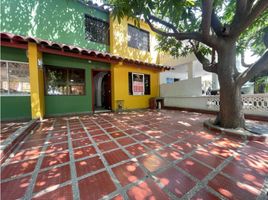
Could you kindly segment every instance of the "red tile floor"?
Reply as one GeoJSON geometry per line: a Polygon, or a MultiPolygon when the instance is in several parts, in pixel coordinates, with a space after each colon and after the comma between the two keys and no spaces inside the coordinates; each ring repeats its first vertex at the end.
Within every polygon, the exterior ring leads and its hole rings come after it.
{"type": "Polygon", "coordinates": [[[7,138],[13,133],[26,124],[28,123],[26,122],[1,122],[1,126],[0,141],[2,142],[7,138]]]}
{"type": "Polygon", "coordinates": [[[162,110],[161,112],[153,111],[130,112],[121,114],[112,113],[48,119],[35,128],[34,132],[25,139],[8,160],[2,165],[1,174],[1,196],[3,200],[20,199],[92,199],[158,199],[162,200],[167,199],[237,199],[246,200],[257,199],[267,199],[268,177],[268,142],[256,142],[234,139],[221,134],[217,134],[205,129],[202,124],[205,119],[213,116],[204,114],[162,110]]]}

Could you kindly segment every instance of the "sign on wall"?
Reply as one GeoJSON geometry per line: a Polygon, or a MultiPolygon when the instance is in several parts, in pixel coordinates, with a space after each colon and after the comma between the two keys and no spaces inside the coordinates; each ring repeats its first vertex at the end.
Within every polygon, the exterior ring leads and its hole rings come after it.
{"type": "Polygon", "coordinates": [[[132,87],[133,95],[144,95],[144,74],[132,73],[132,87]]]}

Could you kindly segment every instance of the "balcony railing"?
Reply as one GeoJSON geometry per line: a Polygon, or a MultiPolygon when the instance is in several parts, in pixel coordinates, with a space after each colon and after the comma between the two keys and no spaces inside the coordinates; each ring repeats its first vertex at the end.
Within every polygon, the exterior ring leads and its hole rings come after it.
{"type": "MultiPolygon", "coordinates": [[[[197,109],[203,110],[218,111],[220,107],[220,102],[219,95],[215,95],[211,96],[207,96],[189,97],[164,97],[164,102],[165,106],[174,107],[186,108],[197,109]]],[[[242,94],[243,108],[245,114],[250,114],[262,116],[268,116],[268,93],[263,94],[243,95],[242,94]]]]}

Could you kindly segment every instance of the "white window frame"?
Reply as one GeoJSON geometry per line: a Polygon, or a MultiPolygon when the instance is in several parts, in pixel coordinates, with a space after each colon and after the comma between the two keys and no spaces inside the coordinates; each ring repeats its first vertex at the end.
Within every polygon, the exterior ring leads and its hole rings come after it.
{"type": "MultiPolygon", "coordinates": [[[[1,60],[0,58],[0,62],[5,62],[7,67],[7,74],[8,90],[8,94],[2,94],[0,93],[1,98],[2,96],[5,97],[20,96],[32,96],[29,94],[10,94],[9,89],[9,72],[8,74],[9,70],[8,64],[9,62],[12,63],[17,63],[24,64],[28,64],[29,67],[29,63],[27,62],[16,61],[10,60],[1,60]]],[[[30,89],[31,91],[31,88],[30,89]]]]}

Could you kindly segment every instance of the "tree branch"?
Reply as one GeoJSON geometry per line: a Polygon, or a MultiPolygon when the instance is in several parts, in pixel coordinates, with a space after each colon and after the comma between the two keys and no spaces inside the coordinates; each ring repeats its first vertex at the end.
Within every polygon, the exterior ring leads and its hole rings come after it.
{"type": "Polygon", "coordinates": [[[235,22],[233,21],[230,32],[230,35],[236,38],[237,37],[243,32],[251,25],[252,25],[257,18],[268,8],[268,1],[266,0],[259,0],[254,6],[251,11],[247,16],[244,16],[242,13],[242,16],[237,16],[240,20],[235,22]]]}
{"type": "Polygon", "coordinates": [[[218,73],[217,70],[218,64],[216,63],[210,63],[210,61],[206,58],[205,57],[201,52],[201,51],[196,50],[195,52],[194,50],[194,53],[199,62],[202,64],[204,70],[210,72],[218,74],[216,73],[218,73]]]}
{"type": "Polygon", "coordinates": [[[268,68],[268,50],[266,50],[266,51],[260,59],[256,62],[249,68],[242,73],[237,77],[237,83],[241,86],[256,75],[265,70],[268,68]]]}
{"type": "Polygon", "coordinates": [[[202,17],[201,28],[203,36],[204,37],[208,37],[209,35],[211,23],[211,18],[213,7],[213,0],[202,0],[202,17]]]}
{"type": "Polygon", "coordinates": [[[178,32],[178,30],[170,23],[151,15],[147,16],[149,17],[145,17],[145,20],[152,30],[157,33],[164,36],[174,37],[178,40],[187,40],[191,39],[206,44],[206,45],[216,49],[218,48],[219,42],[218,42],[216,37],[213,36],[205,37],[200,33],[196,32],[178,32]],[[155,27],[150,20],[153,20],[171,29],[174,32],[166,32],[160,29],[155,27]]]}
{"type": "Polygon", "coordinates": [[[179,33],[176,27],[172,24],[157,17],[150,14],[148,15],[149,21],[150,19],[157,22],[158,22],[167,27],[171,29],[173,29],[171,30],[175,33],[179,33]]]}
{"type": "Polygon", "coordinates": [[[153,31],[160,35],[166,36],[169,37],[175,37],[175,33],[174,32],[172,33],[163,31],[157,28],[151,23],[149,19],[145,19],[145,22],[149,25],[152,30],[153,31]]]}
{"type": "Polygon", "coordinates": [[[212,11],[211,20],[211,26],[216,34],[218,36],[222,36],[222,33],[223,27],[218,17],[215,12],[215,10],[212,11]]]}

